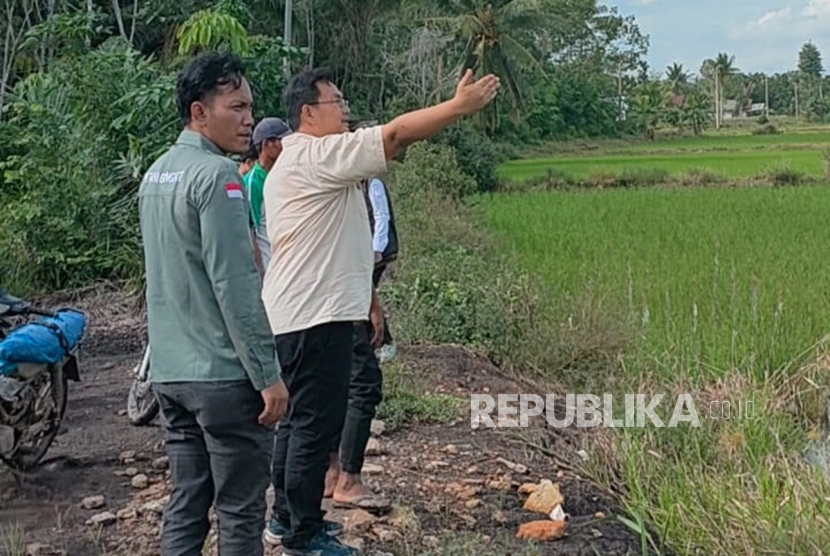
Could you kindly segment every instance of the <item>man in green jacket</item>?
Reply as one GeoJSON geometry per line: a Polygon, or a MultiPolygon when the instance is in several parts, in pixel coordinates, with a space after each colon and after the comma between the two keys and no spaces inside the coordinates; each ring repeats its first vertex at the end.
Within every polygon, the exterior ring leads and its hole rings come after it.
{"type": "Polygon", "coordinates": [[[252,95],[240,60],[231,54],[208,54],[192,60],[177,78],[178,111],[185,128],[174,145],[149,168],[139,190],[140,224],[144,248],[147,288],[147,312],[153,384],[161,406],[174,488],[164,514],[161,552],[163,556],[200,556],[210,527],[209,510],[214,505],[219,518],[219,553],[225,556],[262,556],[262,535],[274,426],[286,411],[287,395],[275,353],[275,344],[260,296],[260,279],[254,263],[248,209],[237,167],[225,154],[245,152],[250,141],[252,124],[252,95]]]}

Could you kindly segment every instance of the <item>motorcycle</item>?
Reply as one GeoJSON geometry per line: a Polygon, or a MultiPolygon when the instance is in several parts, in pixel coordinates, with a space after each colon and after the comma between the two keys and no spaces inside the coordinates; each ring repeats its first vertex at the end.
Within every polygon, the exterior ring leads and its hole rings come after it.
{"type": "Polygon", "coordinates": [[[151,423],[159,411],[159,403],[153,392],[152,385],[150,381],[150,349],[147,345],[142,361],[133,369],[133,382],[129,391],[127,406],[127,415],[130,423],[135,426],[143,426],[151,423]]]}
{"type": "Polygon", "coordinates": [[[68,381],[80,382],[78,352],[86,327],[86,316],[81,312],[71,308],[49,311],[10,295],[0,288],[0,461],[19,472],[34,468],[40,463],[59,432],[67,404],[68,381]]]}

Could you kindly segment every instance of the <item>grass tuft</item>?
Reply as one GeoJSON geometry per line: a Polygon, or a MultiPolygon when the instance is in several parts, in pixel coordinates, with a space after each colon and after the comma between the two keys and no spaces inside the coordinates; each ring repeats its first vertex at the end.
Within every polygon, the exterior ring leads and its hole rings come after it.
{"type": "Polygon", "coordinates": [[[3,556],[26,556],[27,550],[24,532],[22,528],[16,523],[9,525],[0,524],[0,546],[3,556]]]}

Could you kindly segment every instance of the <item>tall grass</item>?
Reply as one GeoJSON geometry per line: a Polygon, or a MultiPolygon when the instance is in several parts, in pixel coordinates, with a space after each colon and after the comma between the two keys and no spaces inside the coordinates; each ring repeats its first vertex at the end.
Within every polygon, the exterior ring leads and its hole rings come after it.
{"type": "Polygon", "coordinates": [[[16,523],[6,525],[0,524],[0,553],[4,556],[25,556],[27,552],[25,539],[23,529],[16,523]]]}

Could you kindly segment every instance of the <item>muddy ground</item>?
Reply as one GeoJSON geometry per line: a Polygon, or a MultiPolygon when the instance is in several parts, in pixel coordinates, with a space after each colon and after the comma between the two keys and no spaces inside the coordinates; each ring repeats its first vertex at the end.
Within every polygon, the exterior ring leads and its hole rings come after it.
{"type": "MultiPolygon", "coordinates": [[[[347,523],[347,541],[361,547],[366,554],[423,555],[643,555],[642,538],[619,520],[613,498],[577,473],[579,436],[576,431],[556,429],[471,429],[468,405],[461,405],[456,422],[442,425],[409,425],[385,432],[376,438],[381,454],[369,456],[367,481],[395,504],[392,512],[379,517],[356,511],[335,510],[331,516],[347,523]],[[515,537],[519,524],[545,518],[522,509],[526,496],[518,493],[519,485],[544,479],[559,483],[564,499],[563,508],[569,517],[564,538],[535,545],[515,537]],[[528,444],[542,445],[545,453],[528,444]]],[[[101,290],[78,297],[46,300],[52,305],[72,304],[87,310],[92,320],[81,358],[82,383],[71,383],[65,424],[42,467],[21,477],[0,469],[0,553],[12,556],[32,554],[80,556],[158,554],[159,512],[169,490],[159,420],[147,427],[132,427],[123,414],[132,371],[142,355],[144,332],[142,313],[136,303],[116,292],[101,290]],[[104,526],[87,524],[92,516],[108,511],[118,517],[104,526]],[[105,506],[89,510],[80,506],[84,497],[103,495],[105,506]],[[146,484],[132,485],[135,473],[147,476],[146,484]]],[[[524,390],[483,359],[460,348],[447,346],[401,348],[398,356],[404,372],[418,377],[425,391],[449,393],[469,402],[470,392],[516,393],[524,390]]],[[[269,549],[268,555],[282,554],[279,549],[269,549]]]]}

